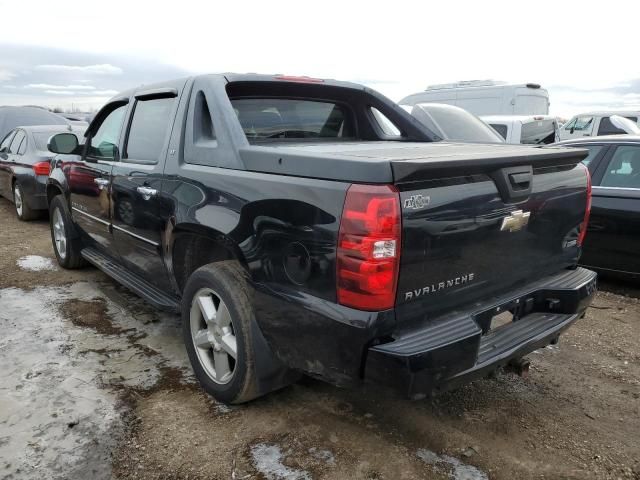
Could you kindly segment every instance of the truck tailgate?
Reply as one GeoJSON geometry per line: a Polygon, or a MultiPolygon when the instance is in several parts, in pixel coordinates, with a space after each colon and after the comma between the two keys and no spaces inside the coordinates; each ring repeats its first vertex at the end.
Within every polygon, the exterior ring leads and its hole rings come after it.
{"type": "Polygon", "coordinates": [[[587,202],[587,170],[578,164],[586,152],[581,150],[530,148],[504,149],[505,155],[496,155],[495,147],[491,147],[492,157],[482,156],[482,149],[475,144],[472,149],[467,146],[431,157],[415,157],[391,162],[402,209],[402,243],[396,305],[399,323],[415,317],[447,311],[496,295],[575,265],[580,251],[577,241],[587,202]]]}

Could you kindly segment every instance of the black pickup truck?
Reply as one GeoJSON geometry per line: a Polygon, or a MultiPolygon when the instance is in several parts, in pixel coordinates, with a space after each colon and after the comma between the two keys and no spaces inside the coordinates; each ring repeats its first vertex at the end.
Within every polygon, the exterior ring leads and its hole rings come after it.
{"type": "Polygon", "coordinates": [[[581,164],[585,150],[508,145],[445,143],[396,104],[366,87],[350,83],[301,77],[226,74],[198,76],[138,88],[114,97],[94,118],[81,144],[72,133],[56,135],[48,143],[55,156],[47,188],[53,246],[60,265],[73,269],[90,262],[159,308],[182,312],[185,345],[196,375],[205,389],[223,402],[241,403],[291,383],[302,373],[344,386],[370,380],[395,384],[416,398],[474,379],[558,339],[559,334],[583,314],[596,290],[596,274],[577,265],[589,211],[590,192],[588,171],[581,164]]]}

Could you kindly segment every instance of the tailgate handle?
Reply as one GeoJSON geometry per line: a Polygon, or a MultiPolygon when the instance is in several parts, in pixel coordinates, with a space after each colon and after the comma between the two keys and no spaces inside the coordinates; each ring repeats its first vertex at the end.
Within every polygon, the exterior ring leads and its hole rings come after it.
{"type": "Polygon", "coordinates": [[[505,203],[518,203],[526,200],[530,195],[532,190],[533,176],[533,170],[531,165],[524,165],[526,166],[507,167],[497,170],[491,175],[502,198],[505,203]]]}
{"type": "Polygon", "coordinates": [[[514,174],[509,174],[509,178],[511,183],[514,188],[518,190],[525,189],[529,188],[532,178],[531,173],[512,173],[514,174]]]}

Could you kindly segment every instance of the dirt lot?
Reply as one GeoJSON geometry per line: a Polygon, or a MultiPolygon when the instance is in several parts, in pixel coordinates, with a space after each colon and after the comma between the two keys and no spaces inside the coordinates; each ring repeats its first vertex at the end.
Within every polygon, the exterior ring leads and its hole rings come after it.
{"type": "Polygon", "coordinates": [[[28,224],[17,222],[7,201],[0,201],[0,475],[4,479],[84,478],[149,479],[427,479],[640,478],[640,288],[605,283],[589,313],[562,337],[559,345],[531,354],[532,365],[528,379],[502,373],[430,401],[412,401],[375,386],[347,392],[309,379],[245,406],[228,408],[215,402],[194,385],[179,334],[179,318],[156,311],[94,269],[71,272],[58,269],[53,258],[46,220],[28,224]]]}

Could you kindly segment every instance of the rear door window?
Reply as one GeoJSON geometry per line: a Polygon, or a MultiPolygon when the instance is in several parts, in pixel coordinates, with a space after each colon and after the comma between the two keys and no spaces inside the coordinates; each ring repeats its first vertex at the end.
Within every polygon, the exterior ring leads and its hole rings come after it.
{"type": "MultiPolygon", "coordinates": [[[[604,135],[623,134],[627,133],[624,130],[620,129],[613,125],[609,116],[605,117],[602,117],[600,123],[598,130],[598,135],[604,135]]],[[[631,116],[624,116],[635,123],[637,123],[637,117],[631,116]]]]}
{"type": "Polygon", "coordinates": [[[241,98],[231,100],[232,105],[248,141],[271,140],[293,138],[297,139],[314,138],[326,138],[339,139],[354,138],[354,127],[351,112],[344,106],[330,102],[281,98],[241,98]]]}
{"type": "Polygon", "coordinates": [[[618,146],[610,160],[601,182],[600,186],[604,187],[625,188],[631,188],[640,189],[640,146],[618,146]]]}
{"type": "Polygon", "coordinates": [[[22,144],[24,140],[26,135],[25,134],[22,130],[18,130],[11,143],[9,148],[10,152],[10,153],[17,154],[21,145],[22,144]]]}
{"type": "Polygon", "coordinates": [[[8,149],[15,133],[14,131],[10,131],[5,137],[0,145],[0,150],[4,149],[8,149]]]}
{"type": "Polygon", "coordinates": [[[175,97],[161,98],[137,100],[128,134],[124,158],[131,162],[136,162],[154,164],[158,162],[164,146],[171,120],[175,97]]]}

